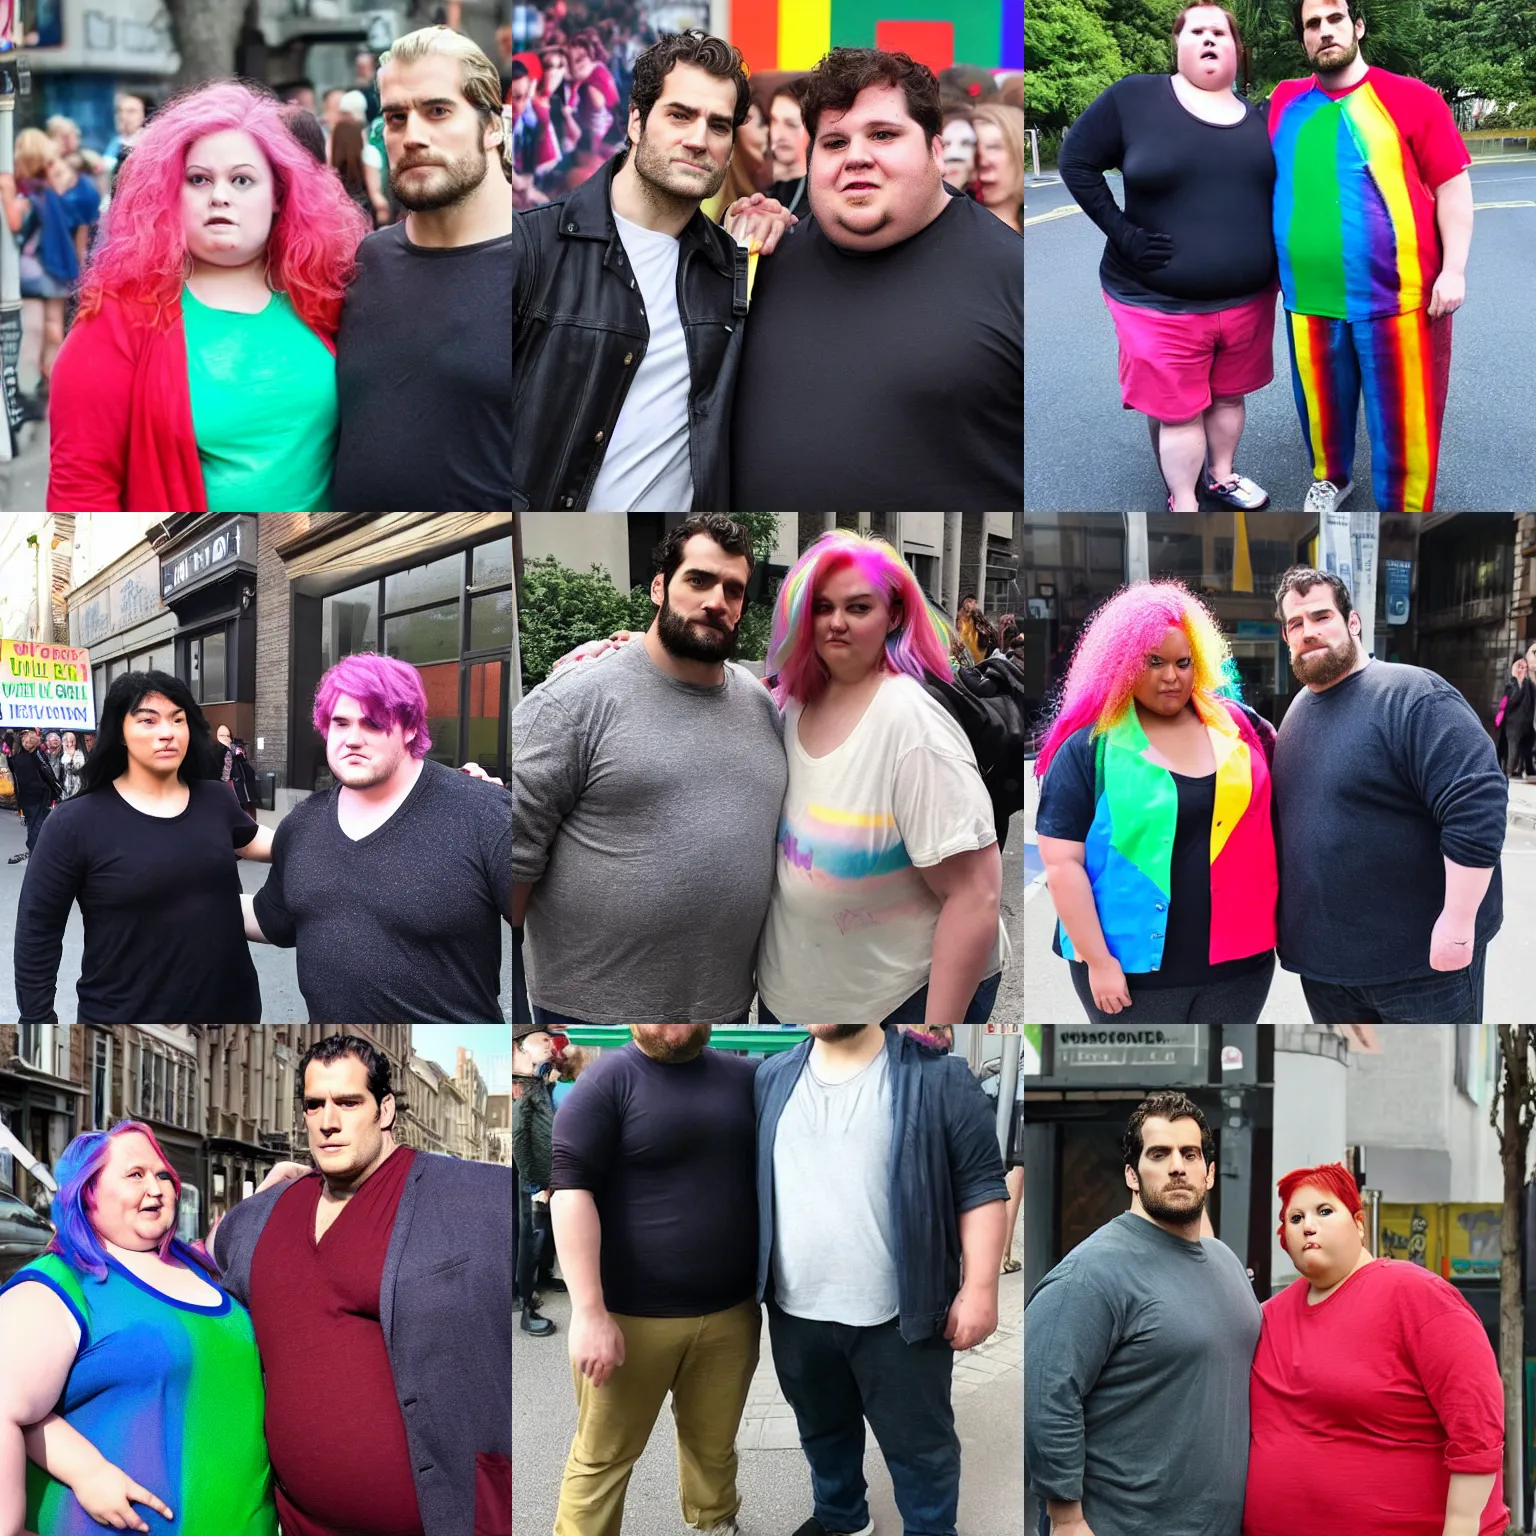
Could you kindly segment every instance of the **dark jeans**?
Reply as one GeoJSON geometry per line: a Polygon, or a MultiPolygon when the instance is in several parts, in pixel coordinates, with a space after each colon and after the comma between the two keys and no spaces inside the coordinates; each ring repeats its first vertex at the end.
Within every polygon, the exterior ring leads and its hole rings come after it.
{"type": "MultiPolygon", "coordinates": [[[[981,1024],[989,1021],[1000,985],[1001,973],[997,973],[981,982],[968,1005],[965,1018],[956,1022],[981,1024]]],[[[926,985],[901,1004],[881,1022],[885,1024],[906,1024],[921,1025],[925,1023],[928,992],[926,985]]],[[[781,1022],[759,997],[759,1024],[777,1024],[781,1022]]]]}
{"type": "MultiPolygon", "coordinates": [[[[558,1014],[542,1008],[538,1005],[532,1005],[532,1022],[548,1026],[563,1026],[572,1025],[592,1027],[588,1021],[558,1014]]],[[[744,1024],[748,1023],[748,1016],[735,1020],[729,1021],[730,1025],[744,1024]]]]}
{"type": "Polygon", "coordinates": [[[528,1305],[540,1284],[551,1276],[553,1263],[553,1242],[548,1205],[544,1203],[534,1204],[530,1196],[538,1190],[518,1178],[519,1203],[516,1290],[523,1305],[528,1305]]]}
{"type": "Polygon", "coordinates": [[[1271,985],[1275,963],[1272,953],[1266,964],[1248,972],[1203,986],[1148,988],[1131,985],[1132,1006],[1117,1015],[1105,1014],[1094,1002],[1086,962],[1069,961],[1072,984],[1090,1022],[1128,1024],[1132,1026],[1169,1023],[1256,1023],[1261,1015],[1271,985]]]}
{"type": "Polygon", "coordinates": [[[50,813],[53,806],[46,802],[22,806],[26,830],[26,851],[30,854],[33,850],[42,825],[50,813]]]}
{"type": "Polygon", "coordinates": [[[1536,740],[1536,733],[1529,727],[1517,727],[1506,732],[1506,754],[1505,771],[1508,776],[1513,777],[1529,771],[1533,744],[1536,740]]]}
{"type": "Polygon", "coordinates": [[[1476,945],[1471,965],[1460,970],[1365,986],[1348,986],[1302,977],[1306,1001],[1314,1023],[1449,1023],[1482,1022],[1486,945],[1476,945]]]}
{"type": "Polygon", "coordinates": [[[521,927],[513,927],[512,985],[512,1024],[531,1023],[533,1019],[527,995],[522,949],[524,935],[521,927]]]}
{"type": "Polygon", "coordinates": [[[871,1328],[793,1318],[770,1300],[768,1307],[772,1353],[780,1387],[794,1410],[803,1452],[811,1468],[814,1516],[830,1531],[860,1531],[870,1519],[863,1465],[867,1418],[886,1462],[906,1536],[955,1536],[961,1473],[961,1451],[950,1400],[954,1352],[940,1335],[914,1345],[902,1340],[897,1319],[871,1328]]]}

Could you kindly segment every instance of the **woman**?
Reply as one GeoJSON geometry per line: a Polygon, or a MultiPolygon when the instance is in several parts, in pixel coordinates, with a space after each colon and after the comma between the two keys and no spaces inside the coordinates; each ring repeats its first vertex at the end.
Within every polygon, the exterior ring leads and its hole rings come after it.
{"type": "Polygon", "coordinates": [[[244,931],[236,857],[270,861],[273,830],[257,826],[222,785],[206,719],[184,681],[159,671],[127,673],[112,683],[102,707],[98,741],[81,772],[79,793],[56,808],[44,824],[21,893],[15,939],[17,996],[23,1022],[52,1020],[64,932],[72,906],[78,902],[85,928],[76,1018],[79,1022],[260,1022],[261,998],[244,931]]]}
{"type": "Polygon", "coordinates": [[[79,792],[80,774],[85,762],[85,754],[78,750],[75,732],[65,731],[62,738],[62,747],[58,771],[65,799],[69,799],[79,792]]]}
{"type": "Polygon", "coordinates": [[[1059,173],[1075,200],[1108,237],[1099,276],[1117,334],[1123,406],[1146,413],[1172,511],[1198,511],[1200,494],[1221,505],[1250,511],[1268,505],[1268,494],[1234,469],[1234,460],[1245,421],[1245,396],[1271,382],[1277,272],[1270,208],[1276,171],[1265,122],[1232,88],[1240,64],[1246,68],[1238,26],[1230,12],[1213,5],[1186,6],[1174,21],[1175,73],[1126,76],[1103,93],[1073,124],[1059,156],[1059,173]],[[1123,170],[1124,212],[1117,206],[1104,177],[1113,167],[1123,170]]]}
{"type": "Polygon", "coordinates": [[[51,731],[45,735],[43,754],[62,789],[63,770],[62,766],[63,752],[63,743],[61,735],[57,732],[51,731]]]}
{"type": "Polygon", "coordinates": [[[221,761],[220,779],[229,785],[242,809],[254,818],[254,774],[244,753],[244,744],[233,738],[228,725],[220,724],[215,733],[221,761]]]}
{"type": "Polygon", "coordinates": [[[264,1391],[252,1321],[245,1308],[217,1284],[217,1272],[203,1252],[175,1236],[181,1185],[147,1124],[129,1120],[75,1137],[60,1155],[51,1212],[56,1234],[43,1256],[21,1268],[0,1293],[0,1356],[5,1362],[5,1387],[0,1392],[0,1507],[25,1508],[25,1529],[41,1536],[93,1536],[104,1526],[145,1530],[144,1511],[165,1536],[277,1536],[278,1527],[263,1424],[264,1391]]]}
{"type": "Polygon", "coordinates": [[[1482,1322],[1454,1285],[1414,1263],[1372,1256],[1366,1246],[1361,1198],[1353,1177],[1341,1163],[1294,1170],[1279,1181],[1281,1241],[1300,1278],[1265,1304],[1250,1386],[1251,1429],[1243,1536],[1292,1536],[1299,1529],[1382,1536],[1502,1536],[1509,1519],[1502,1486],[1504,1403],[1499,1369],[1482,1322]]]}
{"type": "Polygon", "coordinates": [[[580,126],[577,120],[575,105],[575,86],[571,79],[568,58],[564,47],[549,47],[540,55],[543,68],[542,78],[536,83],[536,95],[545,107],[562,157],[571,155],[580,139],[580,126]]]}
{"type": "Polygon", "coordinates": [[[943,179],[954,191],[965,193],[969,191],[976,169],[977,134],[974,122],[974,110],[969,104],[960,103],[945,108],[942,115],[943,179]]]}
{"type": "Polygon", "coordinates": [[[1041,782],[1035,829],[1059,923],[1052,949],[1069,960],[1073,984],[1090,1022],[1103,1023],[1130,1007],[1135,1026],[1172,1022],[1257,1022],[1274,970],[1278,876],[1270,812],[1274,727],[1239,702],[1229,646],[1214,618],[1179,582],[1140,582],[1121,590],[1093,614],[1080,636],[1034,770],[1041,782]]]}
{"type": "Polygon", "coordinates": [[[736,200],[760,192],[766,193],[771,179],[771,168],[767,156],[767,120],[758,96],[754,94],[750,99],[747,117],[737,132],[732,154],[721,189],[701,205],[707,216],[717,223],[723,223],[727,211],[736,200]]]}
{"type": "Polygon", "coordinates": [[[332,132],[328,162],[336,172],[347,194],[372,226],[375,217],[363,166],[364,133],[361,125],[351,118],[341,118],[332,132]]]}
{"type": "Polygon", "coordinates": [[[948,713],[924,689],[925,678],[948,679],[948,629],[897,552],[885,541],[836,530],[815,540],[785,578],[775,604],[766,671],[777,678],[774,695],[784,712],[784,744],[790,774],[780,827],[776,883],[757,961],[760,1020],[937,1025],[988,1020],[1009,948],[1000,918],[1001,864],[992,810],[969,740],[948,713]]]}
{"type": "Polygon", "coordinates": [[[576,34],[569,43],[568,53],[572,78],[576,84],[575,109],[579,133],[577,152],[587,154],[605,154],[607,140],[617,121],[618,92],[611,74],[606,66],[607,52],[596,31],[587,29],[576,34]]]}
{"type": "Polygon", "coordinates": [[[558,1072],[558,1081],[551,1085],[551,1095],[554,1108],[558,1111],[563,1101],[573,1090],[577,1080],[592,1059],[584,1049],[578,1046],[570,1046],[560,1053],[558,1072]]]}
{"type": "Polygon", "coordinates": [[[1011,228],[1022,234],[1022,213],[1024,189],[1024,115],[1020,109],[989,102],[975,107],[973,121],[976,140],[975,192],[978,200],[1011,228]]]}
{"type": "Polygon", "coordinates": [[[337,418],[334,343],[345,288],[368,221],[329,169],[318,164],[288,130],[276,98],[230,80],[193,89],[154,115],[121,171],[109,220],[82,281],[80,312],[60,356],[51,419],[50,510],[314,510],[328,507],[337,418]]]}

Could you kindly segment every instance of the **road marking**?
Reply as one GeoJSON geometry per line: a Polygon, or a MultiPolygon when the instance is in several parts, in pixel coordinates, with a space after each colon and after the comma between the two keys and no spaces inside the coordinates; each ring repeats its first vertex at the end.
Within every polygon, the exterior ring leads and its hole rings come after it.
{"type": "Polygon", "coordinates": [[[1536,207],[1536,200],[1513,200],[1511,201],[1498,201],[1479,203],[1474,203],[1474,210],[1513,208],[1523,208],[1536,207]]]}
{"type": "Polygon", "coordinates": [[[1071,203],[1044,213],[1025,217],[1022,223],[1026,226],[1048,221],[1057,220],[1082,211],[1077,204],[1071,203]]]}

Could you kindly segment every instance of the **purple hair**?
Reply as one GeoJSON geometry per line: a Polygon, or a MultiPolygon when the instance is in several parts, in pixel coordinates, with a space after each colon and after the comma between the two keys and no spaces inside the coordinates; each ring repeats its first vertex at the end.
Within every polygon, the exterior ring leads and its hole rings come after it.
{"type": "MultiPolygon", "coordinates": [[[[133,1132],[144,1135],[170,1174],[178,1205],[182,1184],[149,1126],[139,1121],[122,1120],[105,1131],[86,1132],[75,1137],[62,1152],[55,1169],[60,1183],[51,1203],[51,1217],[56,1231],[46,1250],[60,1256],[72,1269],[86,1273],[100,1283],[107,1278],[106,1252],[90,1219],[97,1181],[108,1160],[112,1139],[133,1132]]],[[[163,1261],[175,1257],[196,1266],[216,1279],[220,1273],[206,1253],[177,1239],[174,1223],[156,1250],[163,1261]]]]}
{"type": "Polygon", "coordinates": [[[331,715],[340,696],[356,698],[379,728],[391,729],[398,723],[406,732],[416,732],[407,749],[416,760],[424,758],[432,745],[427,726],[428,704],[420,673],[408,663],[372,652],[359,652],[344,658],[325,673],[317,687],[313,716],[314,727],[323,736],[328,734],[331,715]]]}
{"type": "Polygon", "coordinates": [[[777,678],[773,696],[782,708],[787,697],[806,705],[815,701],[827,687],[828,670],[815,651],[813,615],[817,592],[830,576],[852,564],[892,609],[899,601],[903,611],[901,624],[886,637],[886,665],[921,682],[927,674],[948,681],[952,675],[948,657],[951,634],[945,619],[928,601],[911,570],[888,541],[837,529],[821,536],[809,546],[785,578],[775,602],[765,674],[777,678]]]}

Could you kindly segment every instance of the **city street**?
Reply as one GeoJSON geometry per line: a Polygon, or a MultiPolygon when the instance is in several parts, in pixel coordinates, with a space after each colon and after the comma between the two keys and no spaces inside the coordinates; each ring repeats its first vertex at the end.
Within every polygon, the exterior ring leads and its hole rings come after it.
{"type": "MultiPolygon", "coordinates": [[[[1022,1351],[1023,1275],[1001,1277],[999,1331],[978,1348],[956,1358],[953,1397],[963,1457],[959,1536],[1022,1536],[1022,1351]]],[[[561,1331],[542,1340],[514,1331],[513,1536],[546,1536],[553,1526],[563,1468],[575,1426],[575,1403],[566,1344],[569,1297],[551,1292],[540,1309],[561,1331]]],[[[792,1410],[778,1391],[765,1319],[759,1363],[738,1437],[741,1536],[786,1536],[812,1514],[809,1472],[798,1442],[792,1410]]],[[[670,1411],[664,1409],[630,1483],[623,1527],[625,1536],[686,1534],[678,1503],[674,1425],[670,1411]]],[[[877,1536],[898,1536],[901,1527],[888,1476],[872,1433],[867,1430],[865,1469],[877,1536]]]]}
{"type": "MultiPolygon", "coordinates": [[[[1026,187],[1026,403],[1025,505],[1037,512],[1158,510],[1164,493],[1143,417],[1120,407],[1115,336],[1097,274],[1105,239],[1058,181],[1026,187]]],[[[1476,220],[1467,275],[1467,303],[1454,316],[1454,341],[1435,511],[1520,509],[1528,506],[1536,475],[1536,378],[1518,362],[1536,352],[1536,307],[1516,299],[1536,286],[1536,156],[1478,160],[1471,169],[1476,220]]],[[[1238,457],[1238,469],[1270,491],[1273,510],[1298,509],[1311,477],[1294,404],[1283,314],[1277,314],[1274,383],[1248,399],[1248,422],[1238,457]]],[[[1350,509],[1374,509],[1362,412],[1350,509]]],[[[1120,200],[1120,177],[1111,174],[1109,182],[1120,200]]]]}

